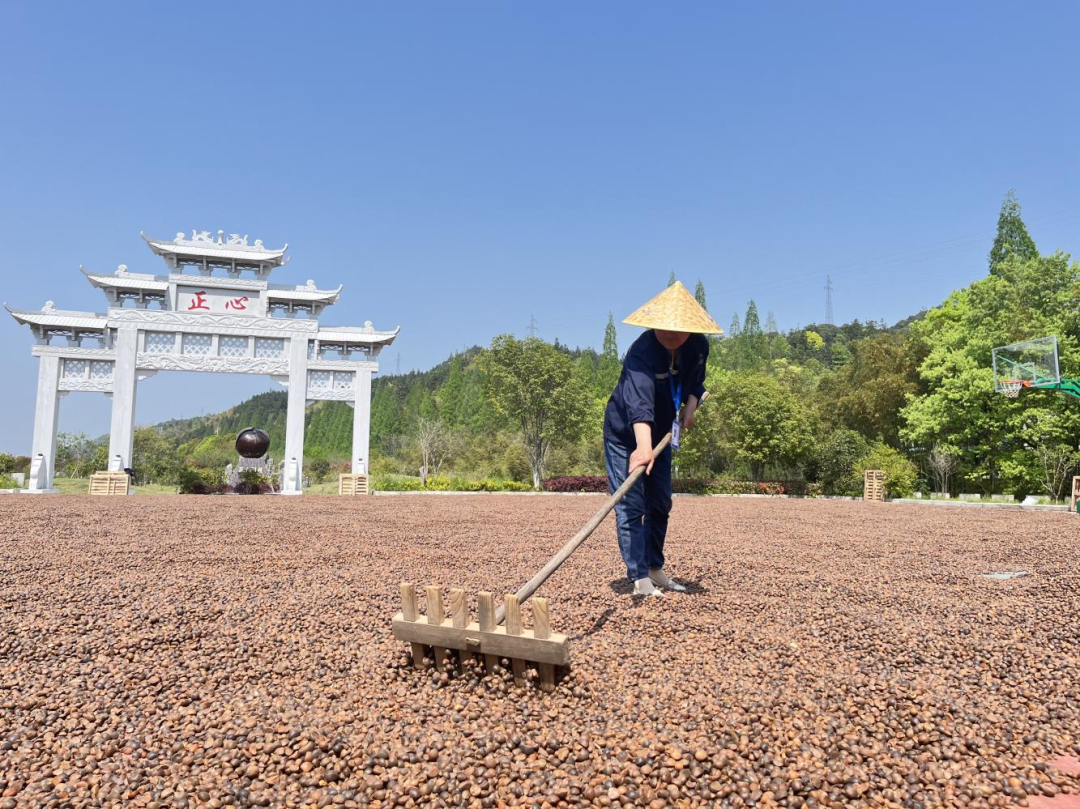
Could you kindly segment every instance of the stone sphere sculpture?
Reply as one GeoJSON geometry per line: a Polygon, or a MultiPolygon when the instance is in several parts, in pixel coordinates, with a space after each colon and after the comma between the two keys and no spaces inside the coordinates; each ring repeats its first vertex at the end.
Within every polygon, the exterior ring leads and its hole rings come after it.
{"type": "Polygon", "coordinates": [[[240,456],[245,458],[254,459],[263,457],[269,449],[270,443],[270,437],[265,431],[249,427],[238,434],[235,444],[235,448],[240,456]]]}

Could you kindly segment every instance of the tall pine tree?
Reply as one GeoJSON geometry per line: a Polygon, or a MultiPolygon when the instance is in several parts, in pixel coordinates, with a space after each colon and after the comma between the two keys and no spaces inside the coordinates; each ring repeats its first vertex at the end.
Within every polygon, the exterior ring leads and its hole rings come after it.
{"type": "Polygon", "coordinates": [[[740,338],[741,347],[740,368],[757,368],[768,356],[765,334],[761,327],[756,302],[751,300],[743,320],[742,331],[740,338]]]}
{"type": "Polygon", "coordinates": [[[754,337],[762,334],[758,312],[755,301],[750,300],[743,322],[742,330],[745,335],[749,337],[754,337]]]}
{"type": "Polygon", "coordinates": [[[603,345],[599,368],[599,386],[605,400],[617,384],[621,371],[621,364],[619,360],[616,328],[613,316],[609,311],[609,318],[605,330],[603,345]]]}
{"type": "Polygon", "coordinates": [[[1020,206],[1013,188],[1009,190],[1001,206],[997,228],[997,233],[989,257],[989,271],[994,276],[1002,263],[1009,255],[1015,255],[1025,260],[1037,258],[1038,252],[1035,243],[1029,234],[1020,214],[1020,206]]]}
{"type": "Polygon", "coordinates": [[[667,286],[673,286],[677,279],[673,271],[671,271],[668,279],[667,286]]]}
{"type": "Polygon", "coordinates": [[[738,337],[741,332],[740,320],[737,312],[734,312],[732,318],[727,337],[732,338],[738,337]]]}
{"type": "Polygon", "coordinates": [[[464,388],[464,378],[459,355],[455,354],[451,359],[448,376],[446,381],[437,392],[437,396],[439,413],[444,423],[453,428],[461,426],[464,419],[462,411],[464,388]]]}
{"type": "Polygon", "coordinates": [[[702,307],[702,308],[707,310],[705,288],[703,282],[699,279],[696,285],[694,296],[697,301],[702,307]]]}
{"type": "Polygon", "coordinates": [[[618,357],[617,338],[616,326],[614,321],[613,314],[609,311],[609,316],[604,335],[602,353],[603,356],[607,356],[618,357]]]}

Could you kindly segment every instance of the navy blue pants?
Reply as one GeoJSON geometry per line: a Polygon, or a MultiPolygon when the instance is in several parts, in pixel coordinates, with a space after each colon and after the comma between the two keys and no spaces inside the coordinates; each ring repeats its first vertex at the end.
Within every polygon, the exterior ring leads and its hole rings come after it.
{"type": "MultiPolygon", "coordinates": [[[[662,568],[664,564],[663,549],[672,502],[671,465],[671,451],[669,447],[656,457],[651,474],[642,475],[616,507],[616,527],[620,551],[627,567],[628,578],[632,581],[648,577],[648,569],[662,568]]],[[[628,477],[629,461],[632,450],[605,436],[605,460],[609,483],[609,493],[614,493],[628,477]]]]}

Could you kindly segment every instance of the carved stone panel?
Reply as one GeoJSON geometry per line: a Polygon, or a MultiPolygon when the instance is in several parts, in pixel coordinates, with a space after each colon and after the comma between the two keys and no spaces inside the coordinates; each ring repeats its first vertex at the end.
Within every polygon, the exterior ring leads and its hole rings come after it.
{"type": "Polygon", "coordinates": [[[167,331],[170,327],[183,331],[234,334],[251,334],[259,332],[313,335],[318,332],[319,322],[314,320],[255,317],[236,315],[111,308],[108,313],[109,325],[128,323],[143,325],[148,329],[160,328],[167,331]]]}
{"type": "Polygon", "coordinates": [[[107,379],[63,378],[59,381],[58,390],[63,391],[113,392],[113,381],[111,377],[107,379]]]}
{"type": "Polygon", "coordinates": [[[140,353],[137,357],[137,367],[143,369],[208,372],[267,374],[275,375],[288,373],[288,361],[280,359],[248,358],[238,358],[209,356],[155,355],[140,353]]]}
{"type": "Polygon", "coordinates": [[[309,388],[307,395],[308,400],[318,400],[345,401],[352,402],[355,398],[355,392],[351,389],[313,388],[309,388]]]}

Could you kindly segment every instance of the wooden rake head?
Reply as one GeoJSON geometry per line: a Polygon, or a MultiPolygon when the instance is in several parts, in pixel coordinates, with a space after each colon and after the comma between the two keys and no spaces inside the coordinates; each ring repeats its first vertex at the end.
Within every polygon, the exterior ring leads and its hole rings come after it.
{"type": "Polygon", "coordinates": [[[548,601],[542,597],[532,598],[533,629],[523,627],[520,601],[516,595],[505,595],[505,626],[497,625],[494,598],[490,592],[477,593],[478,620],[470,623],[465,590],[457,587],[450,590],[450,618],[445,615],[442,589],[437,586],[426,586],[427,615],[419,615],[415,584],[401,583],[402,610],[393,619],[394,637],[411,644],[413,661],[415,668],[426,668],[427,647],[432,649],[435,668],[440,671],[455,665],[454,651],[460,665],[483,666],[488,674],[493,673],[503,657],[510,661],[516,685],[523,686],[526,681],[525,670],[531,663],[539,667],[541,690],[554,691],[557,671],[565,670],[569,664],[568,637],[551,631],[548,601]]]}

